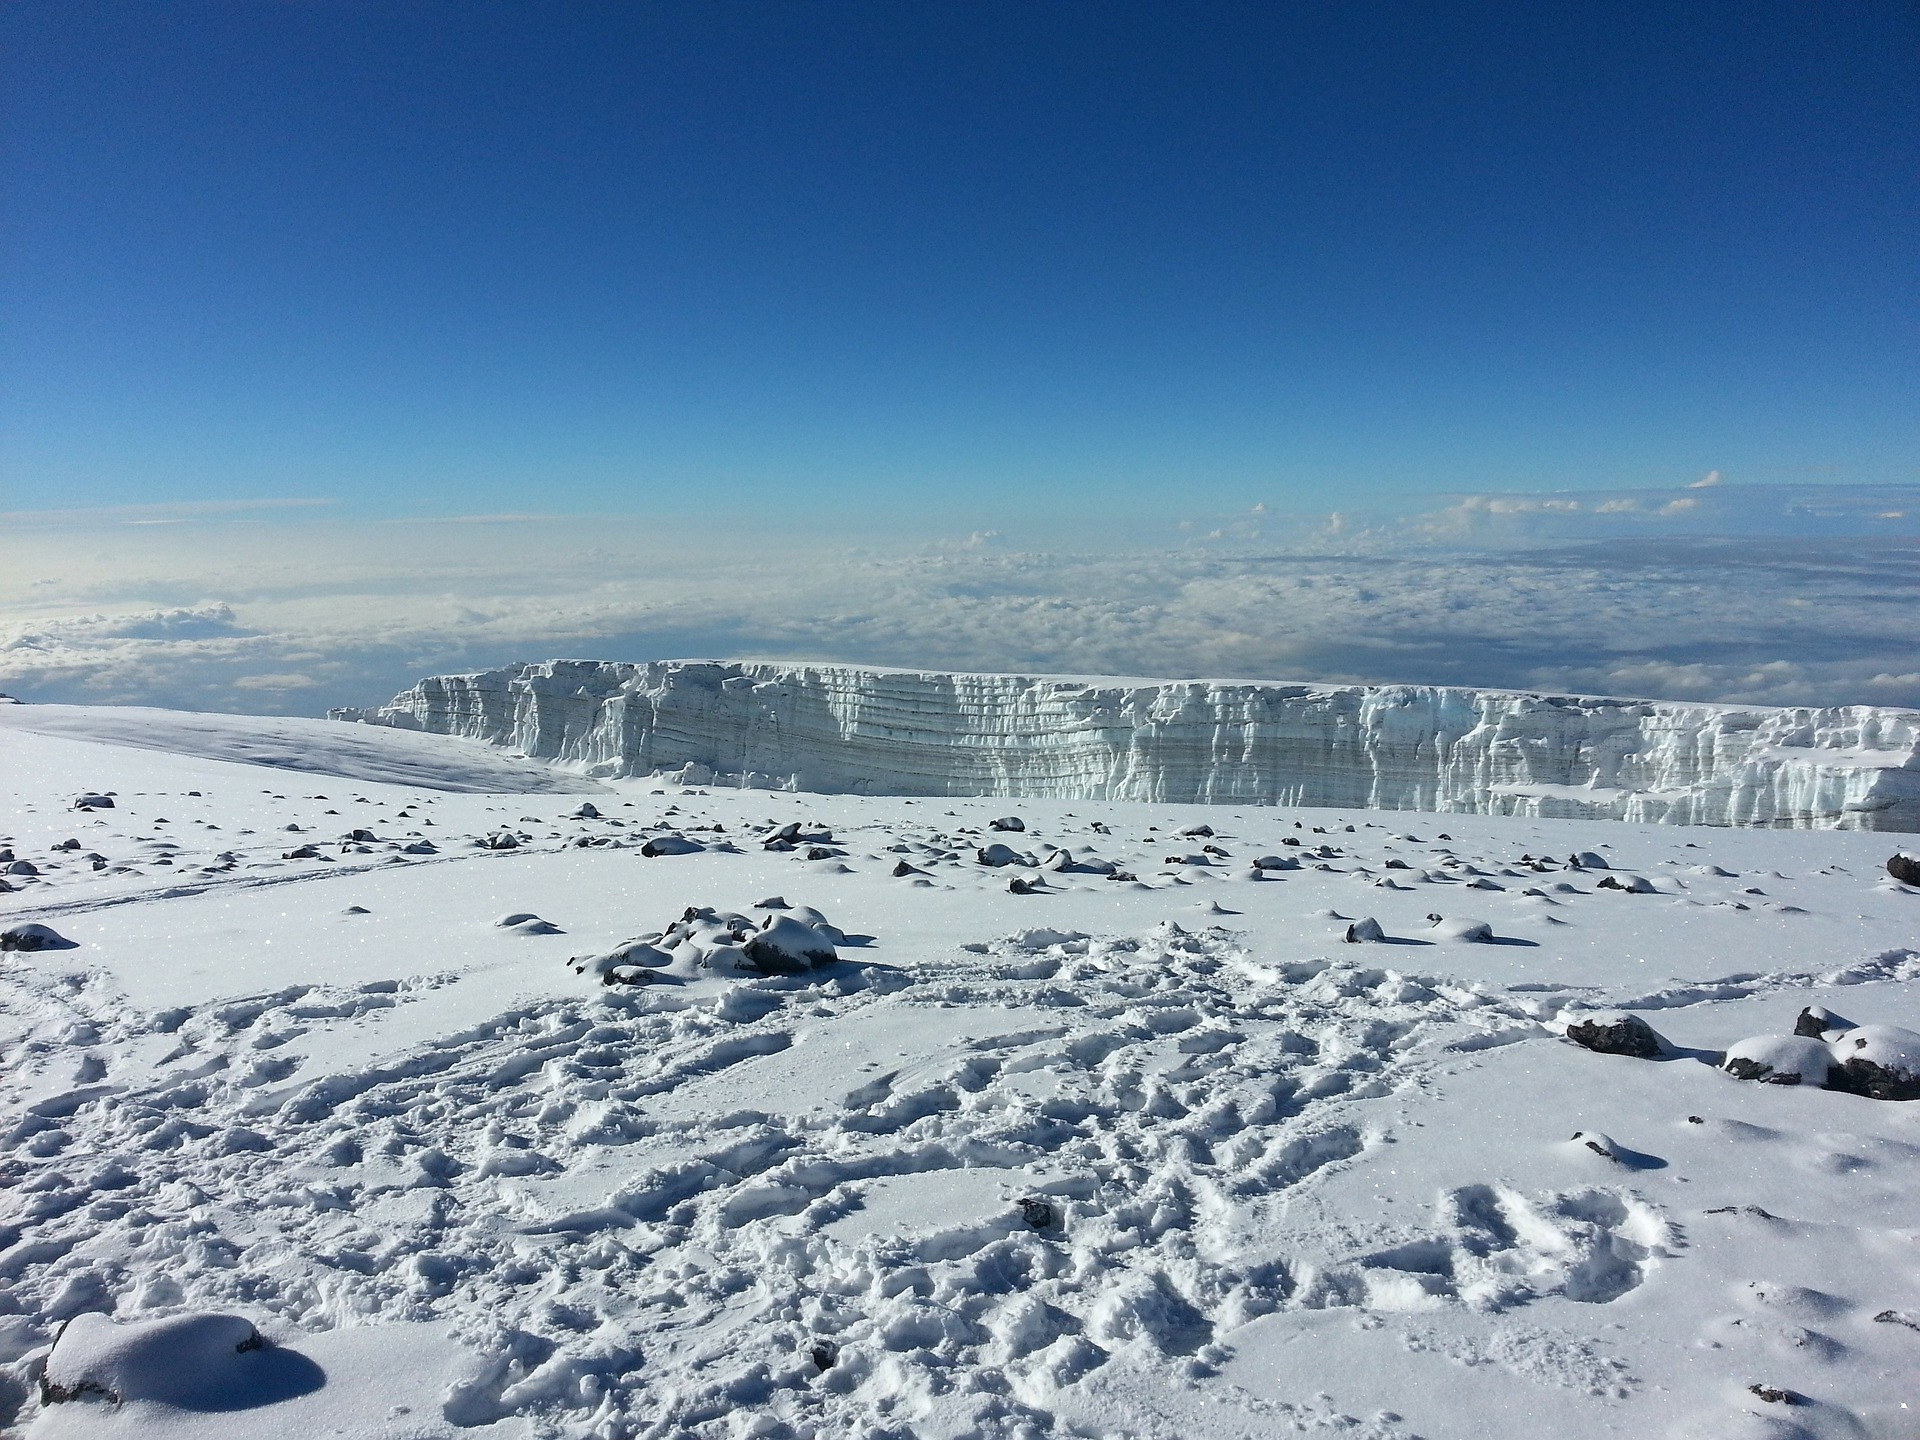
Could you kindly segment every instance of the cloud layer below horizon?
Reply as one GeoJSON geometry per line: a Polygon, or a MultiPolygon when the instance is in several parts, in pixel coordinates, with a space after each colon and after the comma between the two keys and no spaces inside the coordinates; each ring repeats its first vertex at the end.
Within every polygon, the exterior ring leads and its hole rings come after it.
{"type": "Polygon", "coordinates": [[[1460,497],[1447,506],[1397,517],[1213,517],[1167,525],[1158,537],[1086,547],[1072,535],[970,534],[965,540],[852,544],[819,528],[738,533],[692,522],[574,521],[503,517],[394,526],[222,517],[65,517],[10,528],[0,609],[0,688],[29,700],[304,714],[382,700],[420,676],[558,656],[631,660],[693,655],[829,660],[918,668],[1452,684],[1763,704],[1920,706],[1920,509],[1911,490],[1825,491],[1810,500],[1694,486],[1670,495],[1460,497]]]}

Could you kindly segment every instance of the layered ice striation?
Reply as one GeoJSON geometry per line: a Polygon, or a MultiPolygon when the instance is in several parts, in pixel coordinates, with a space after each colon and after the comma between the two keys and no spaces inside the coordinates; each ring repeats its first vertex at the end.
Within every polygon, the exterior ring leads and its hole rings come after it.
{"type": "Polygon", "coordinates": [[[426,679],[375,711],[335,711],[333,717],[481,739],[604,777],[672,774],[682,781],[818,791],[935,796],[981,795],[1376,808],[1693,824],[1920,831],[1920,712],[1869,707],[1779,708],[1640,701],[1439,687],[1132,680],[890,671],[839,665],[676,661],[625,663],[560,660],[426,679]]]}

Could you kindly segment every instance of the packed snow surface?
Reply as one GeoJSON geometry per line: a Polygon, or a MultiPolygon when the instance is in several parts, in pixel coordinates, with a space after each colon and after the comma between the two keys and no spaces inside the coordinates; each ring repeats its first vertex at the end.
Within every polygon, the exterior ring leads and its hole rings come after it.
{"type": "Polygon", "coordinates": [[[1920,1355],[1920,1104],[1819,1088],[1814,1050],[1862,1057],[1896,1080],[1920,1064],[1920,892],[1886,875],[1887,841],[1869,834],[1151,801],[811,795],[606,778],[591,802],[537,787],[529,764],[477,789],[472,743],[418,733],[377,754],[313,743],[296,769],[264,765],[283,722],[111,716],[0,731],[0,929],[42,925],[62,942],[0,953],[0,1429],[36,1440],[796,1437],[1482,1437],[1914,1437],[1920,1355]],[[1625,1015],[1658,1031],[1652,1059],[1585,1048],[1625,1015]],[[1720,1065],[1729,1047],[1795,1068],[1795,1085],[1739,1078],[1720,1065]]]}
{"type": "Polygon", "coordinates": [[[1866,707],[1778,709],[1527,694],[1428,686],[1342,686],[1214,681],[1158,681],[880,671],[843,666],[667,661],[640,664],[553,660],[476,674],[430,677],[375,711],[335,711],[335,716],[494,742],[607,777],[673,773],[685,782],[895,795],[1019,797],[1370,808],[1717,825],[1920,830],[1920,712],[1866,707]]]}

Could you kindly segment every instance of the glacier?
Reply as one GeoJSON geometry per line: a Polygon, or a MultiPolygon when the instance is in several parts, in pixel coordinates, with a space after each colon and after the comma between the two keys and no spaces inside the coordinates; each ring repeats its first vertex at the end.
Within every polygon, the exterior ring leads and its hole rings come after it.
{"type": "Polygon", "coordinates": [[[1875,707],[1752,707],[1413,685],[1356,685],[919,672],[842,665],[698,660],[623,662],[556,660],[425,679],[377,709],[330,711],[330,717],[483,740],[599,778],[666,775],[679,782],[837,793],[1023,797],[1336,807],[1703,825],[1920,831],[1920,711],[1875,707]]]}

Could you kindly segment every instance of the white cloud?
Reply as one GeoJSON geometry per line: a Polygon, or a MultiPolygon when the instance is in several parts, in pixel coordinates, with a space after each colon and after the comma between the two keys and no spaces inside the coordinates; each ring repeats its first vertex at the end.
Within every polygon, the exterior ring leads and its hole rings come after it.
{"type": "Polygon", "coordinates": [[[1431,517],[1334,536],[1323,515],[1300,521],[1296,551],[1237,540],[1094,552],[1032,547],[1013,535],[917,547],[637,522],[381,527],[272,526],[42,531],[27,542],[0,539],[0,688],[30,698],[291,712],[383,699],[422,674],[561,655],[631,659],[698,654],[841,660],[939,668],[1060,670],[1085,673],[1451,683],[1756,702],[1920,704],[1920,656],[1911,625],[1920,608],[1920,539],[1691,538],[1666,532],[1700,517],[1599,513],[1615,497],[1507,497],[1445,511],[1597,528],[1519,548],[1497,533],[1491,550],[1440,526],[1441,546],[1418,543],[1431,517]]]}
{"type": "Polygon", "coordinates": [[[1702,479],[1691,483],[1688,488],[1699,489],[1716,487],[1723,483],[1722,475],[1719,469],[1709,471],[1702,479]]]}

